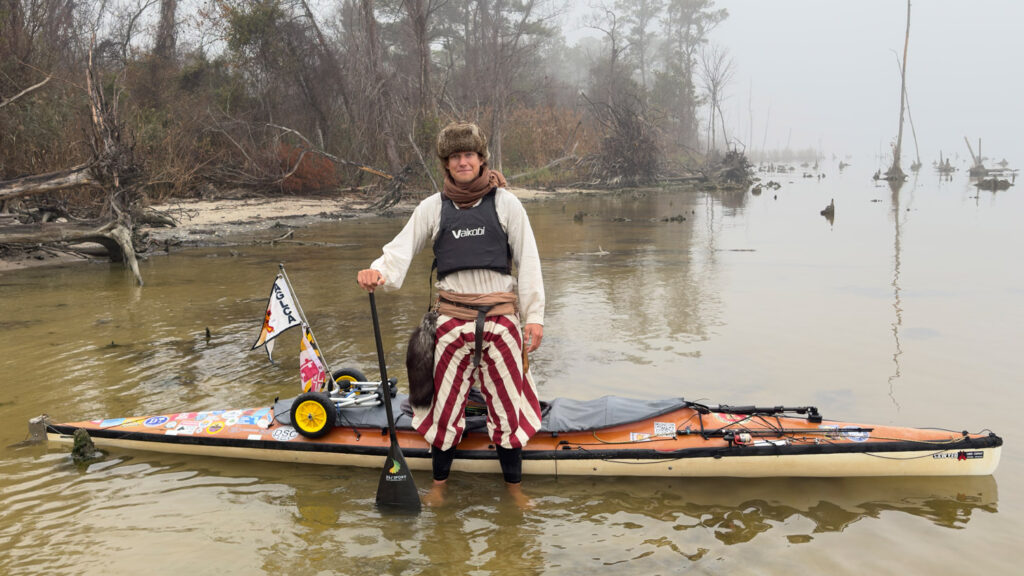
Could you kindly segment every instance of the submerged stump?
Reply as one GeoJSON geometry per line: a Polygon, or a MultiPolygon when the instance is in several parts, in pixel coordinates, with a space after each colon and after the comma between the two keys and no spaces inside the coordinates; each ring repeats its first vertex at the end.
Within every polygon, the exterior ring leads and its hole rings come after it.
{"type": "Polygon", "coordinates": [[[96,448],[91,438],[85,429],[79,428],[73,432],[73,438],[72,459],[77,464],[87,463],[100,457],[101,453],[96,448]]]}

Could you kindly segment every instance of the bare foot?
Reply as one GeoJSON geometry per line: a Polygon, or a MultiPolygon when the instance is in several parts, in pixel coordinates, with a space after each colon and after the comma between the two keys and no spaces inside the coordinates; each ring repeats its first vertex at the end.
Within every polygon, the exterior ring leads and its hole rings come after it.
{"type": "Polygon", "coordinates": [[[522,510],[531,509],[534,505],[533,501],[522,491],[521,483],[506,483],[507,489],[515,504],[522,510]]]}
{"type": "Polygon", "coordinates": [[[438,507],[443,505],[447,483],[446,485],[446,480],[439,481],[435,479],[429,491],[423,498],[423,503],[429,507],[438,507]]]}

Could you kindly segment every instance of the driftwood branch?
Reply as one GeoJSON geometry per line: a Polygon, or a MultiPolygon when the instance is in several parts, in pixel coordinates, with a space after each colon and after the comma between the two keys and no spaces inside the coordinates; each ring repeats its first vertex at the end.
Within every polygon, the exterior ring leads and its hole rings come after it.
{"type": "Polygon", "coordinates": [[[413,148],[416,153],[422,167],[431,182],[433,190],[435,193],[439,192],[438,185],[429,169],[419,148],[413,139],[412,134],[408,134],[408,139],[413,148]]]}
{"type": "Polygon", "coordinates": [[[31,92],[45,85],[52,77],[48,75],[45,79],[38,83],[23,90],[17,94],[7,99],[0,100],[0,108],[2,108],[31,92]]]}
{"type": "Polygon", "coordinates": [[[343,159],[322,150],[321,147],[317,146],[295,129],[283,126],[268,123],[267,126],[280,130],[284,132],[293,134],[304,142],[317,154],[329,159],[334,163],[355,168],[391,181],[394,177],[386,173],[363,164],[343,159]]]}
{"type": "Polygon", "coordinates": [[[85,185],[95,185],[99,183],[90,171],[91,162],[68,169],[56,171],[44,174],[34,175],[0,182],[0,200],[16,197],[62,190],[85,185]]]}
{"type": "Polygon", "coordinates": [[[512,175],[506,179],[510,182],[520,178],[527,177],[532,175],[554,167],[565,162],[572,160],[579,160],[577,156],[573,153],[576,150],[574,145],[573,150],[570,154],[554,160],[539,168],[523,173],[512,175]]]}

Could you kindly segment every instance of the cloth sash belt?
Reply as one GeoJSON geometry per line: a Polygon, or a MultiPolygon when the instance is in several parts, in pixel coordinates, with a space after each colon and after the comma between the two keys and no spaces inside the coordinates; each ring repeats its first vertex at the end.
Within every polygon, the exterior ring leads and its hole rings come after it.
{"type": "Polygon", "coordinates": [[[439,290],[438,303],[438,313],[464,320],[475,320],[475,346],[473,360],[474,367],[479,368],[482,352],[484,325],[488,316],[499,316],[517,313],[517,298],[515,294],[510,292],[497,292],[485,294],[460,294],[439,290]]]}

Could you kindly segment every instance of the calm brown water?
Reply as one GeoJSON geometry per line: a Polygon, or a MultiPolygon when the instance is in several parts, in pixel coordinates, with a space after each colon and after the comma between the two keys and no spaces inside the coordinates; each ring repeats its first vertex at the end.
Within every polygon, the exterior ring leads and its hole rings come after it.
{"type": "MultiPolygon", "coordinates": [[[[271,367],[262,352],[250,352],[278,262],[284,262],[328,361],[377,374],[367,300],[352,279],[404,223],[404,218],[345,221],[296,231],[296,237],[334,246],[244,246],[186,251],[144,262],[145,288],[137,289],[119,267],[87,265],[0,275],[0,446],[0,572],[7,574],[523,574],[827,573],[831,574],[1015,574],[1024,515],[1021,438],[1012,413],[1023,400],[1024,267],[1020,266],[1022,191],[976,192],[963,174],[946,183],[927,171],[895,193],[870,181],[867,168],[840,173],[832,166],[822,180],[780,174],[781,190],[729,195],[683,192],[566,198],[527,205],[540,242],[549,301],[544,346],[530,358],[543,397],[680,396],[717,403],[817,405],[826,418],[998,432],[1007,442],[996,476],[970,479],[706,480],[527,478],[536,507],[521,513],[505,496],[499,477],[454,476],[449,504],[411,519],[380,516],[373,505],[379,471],[179,457],[120,451],[84,468],[73,465],[65,447],[18,447],[30,417],[46,412],[58,420],[261,405],[298,390],[297,334],[282,336],[271,367]],[[833,225],[818,214],[834,197],[837,211],[833,225]],[[659,221],[680,214],[684,222],[659,221]]],[[[403,380],[404,340],[426,306],[429,257],[421,255],[403,290],[378,297],[391,373],[403,380]]]]}

